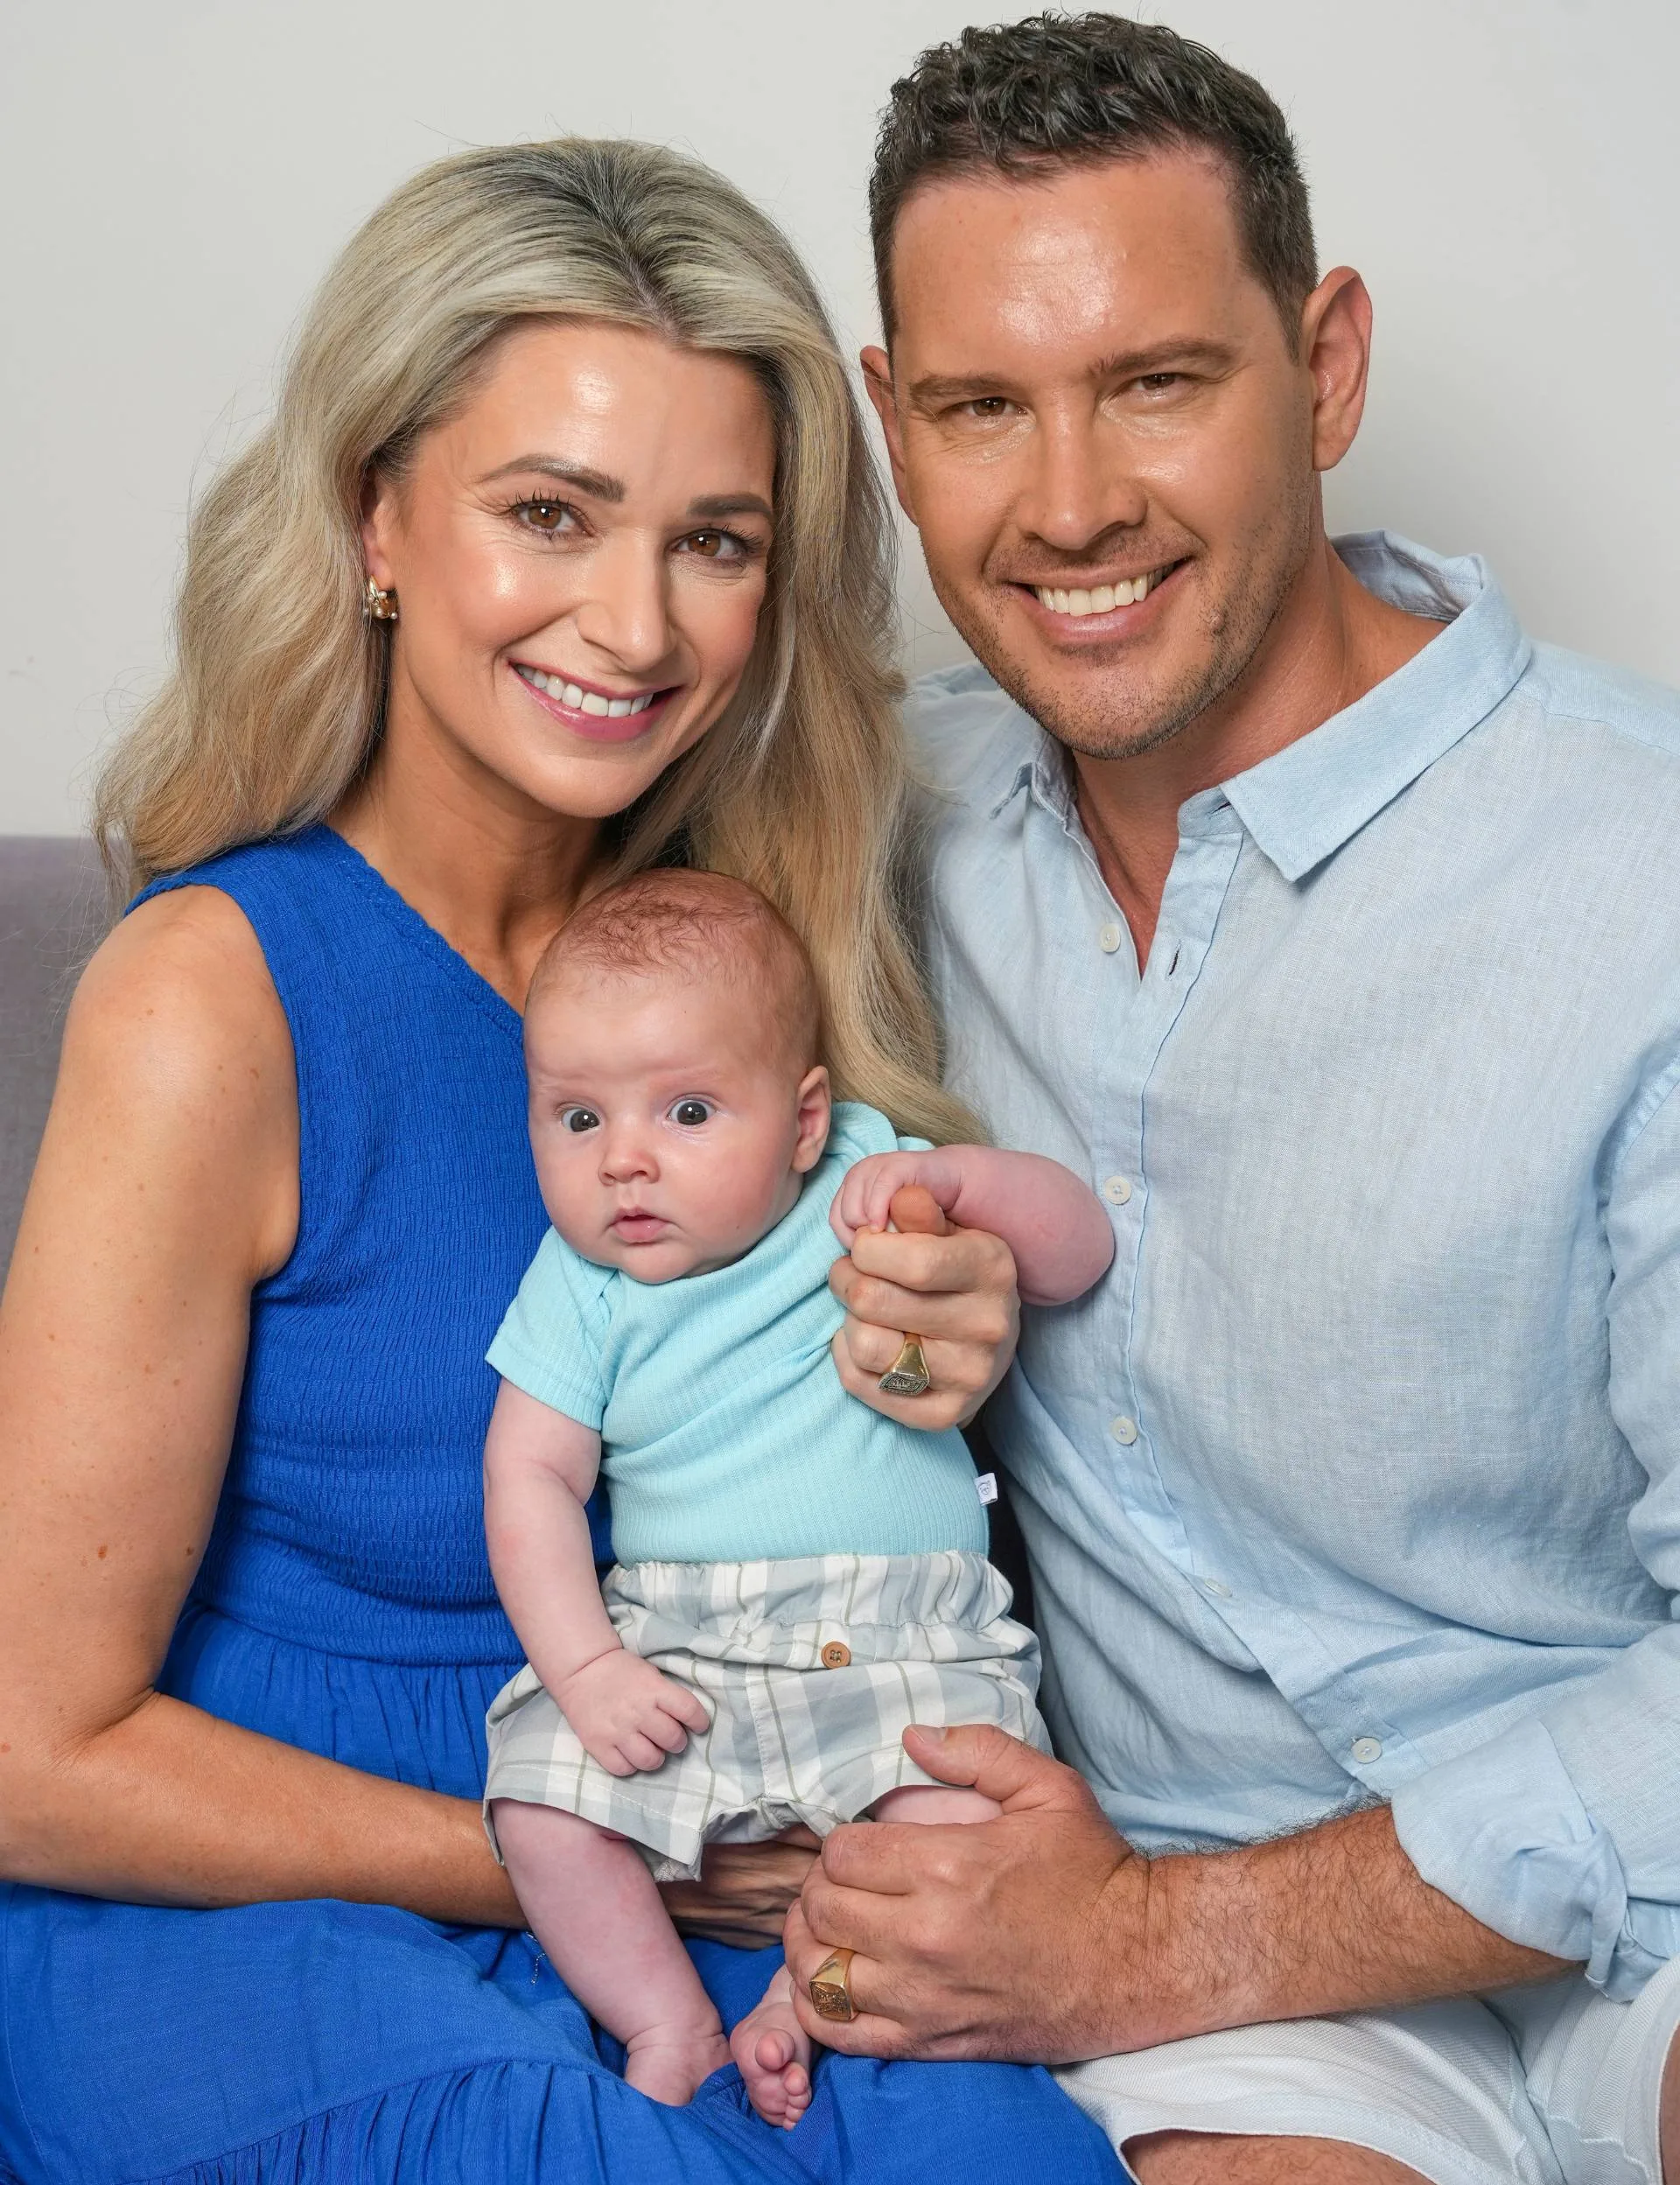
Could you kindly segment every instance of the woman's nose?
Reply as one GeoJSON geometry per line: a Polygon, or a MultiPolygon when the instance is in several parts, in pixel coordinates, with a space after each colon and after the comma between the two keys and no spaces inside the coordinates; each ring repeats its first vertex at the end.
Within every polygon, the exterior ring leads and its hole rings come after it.
{"type": "Polygon", "coordinates": [[[589,589],[575,614],[577,630],[585,642],[626,674],[650,676],[669,655],[674,645],[668,595],[668,567],[663,543],[627,531],[608,536],[590,558],[589,589]]]}

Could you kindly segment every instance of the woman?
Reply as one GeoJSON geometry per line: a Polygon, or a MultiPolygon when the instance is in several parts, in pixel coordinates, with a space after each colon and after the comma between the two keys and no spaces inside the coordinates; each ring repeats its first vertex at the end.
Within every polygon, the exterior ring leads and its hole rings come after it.
{"type": "MultiPolygon", "coordinates": [[[[767,2133],[723,2073],[685,2110],[658,2109],[625,2086],[529,1939],[478,1822],[484,1705],[517,1662],[484,1560],[478,1461],[494,1381],[481,1355],[543,1227],[524,1135],[518,1010],[535,958],[583,893],[612,873],[682,855],[752,879],[786,910],[817,961],[836,1077],[917,1131],[948,1130],[919,992],[892,909],[902,784],[886,668],[881,511],[832,341],[808,282],[776,231],[709,172],[646,147],[570,143],[472,154],[425,172],[375,214],[327,279],[305,327],[272,425],[208,494],[191,536],[174,679],[114,760],[101,793],[102,836],[141,898],[83,980],[0,1326],[7,1520],[0,1533],[0,1873],[6,1874],[0,2167],[27,2185],[118,2181],[709,2179],[1113,2171],[1105,2146],[1041,2075],[999,2067],[887,2067],[833,2060],[798,2141],[767,2133]]],[[[932,1342],[934,1424],[973,1407],[1006,1355],[992,1341],[1011,1275],[990,1239],[967,1238],[951,1262],[953,1295],[895,1300],[932,1342]]],[[[774,1934],[805,1855],[780,1845],[732,1855],[679,1909],[715,1932],[774,1934]]],[[[727,2017],[762,1989],[764,1963],[697,1946],[727,2017]]],[[[898,1335],[854,1320],[844,1377],[867,1398],[898,1335]]]]}

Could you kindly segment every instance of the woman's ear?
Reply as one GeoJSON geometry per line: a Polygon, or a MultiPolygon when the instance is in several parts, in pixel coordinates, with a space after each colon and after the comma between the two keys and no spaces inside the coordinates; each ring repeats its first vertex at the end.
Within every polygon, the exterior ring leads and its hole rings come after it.
{"type": "Polygon", "coordinates": [[[396,576],[388,549],[396,514],[394,487],[375,470],[370,469],[364,480],[361,497],[360,532],[365,571],[382,591],[396,589],[396,576]]]}
{"type": "Polygon", "coordinates": [[[800,1082],[797,1097],[798,1131],[792,1164],[794,1173],[808,1173],[821,1159],[830,1132],[832,1113],[832,1096],[828,1070],[820,1065],[808,1071],[800,1082]]]}

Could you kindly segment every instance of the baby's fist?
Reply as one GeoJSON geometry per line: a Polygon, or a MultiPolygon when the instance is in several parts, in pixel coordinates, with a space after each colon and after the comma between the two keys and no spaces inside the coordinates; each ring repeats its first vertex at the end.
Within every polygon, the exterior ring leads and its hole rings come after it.
{"type": "Polygon", "coordinates": [[[710,1726],[710,1711],[699,1696],[620,1646],[595,1658],[570,1675],[552,1695],[588,1753],[611,1774],[621,1776],[659,1768],[666,1757],[685,1748],[689,1731],[703,1732],[710,1726]]]}
{"type": "Polygon", "coordinates": [[[959,1193],[962,1180],[959,1165],[946,1148],[923,1152],[899,1152],[866,1156],[850,1167],[830,1208],[830,1223],[842,1244],[850,1250],[859,1230],[886,1230],[890,1225],[892,1201],[899,1189],[913,1185],[922,1187],[948,1215],[959,1193]]]}

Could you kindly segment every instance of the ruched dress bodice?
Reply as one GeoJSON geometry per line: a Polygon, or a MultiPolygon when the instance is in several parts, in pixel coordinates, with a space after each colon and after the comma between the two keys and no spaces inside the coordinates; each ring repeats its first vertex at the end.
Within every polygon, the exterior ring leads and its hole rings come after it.
{"type": "Polygon", "coordinates": [[[253,1292],[248,1363],[227,1477],[213,1532],[162,1679],[164,1689],[228,1719],[382,1775],[468,1796],[481,1784],[483,1712],[522,1655],[496,1595],[484,1544],[481,1452],[497,1382],[483,1355],[546,1227],[526,1135],[521,1021],[515,1012],[334,831],[318,826],[292,842],[242,849],[182,877],[231,894],[256,930],[292,1035],[299,1110],[300,1222],[291,1257],[253,1292]]]}
{"type": "MultiPolygon", "coordinates": [[[[522,1657],[494,1589],[482,1534],[481,1448],[497,1383],[483,1355],[546,1226],[527,1140],[519,1017],[338,834],[321,827],[234,851],[160,885],[215,886],[238,904],[259,941],[292,1037],[300,1125],[298,1233],[287,1264],[255,1291],[242,1401],[216,1522],[159,1680],[165,1691],[228,1720],[376,1775],[471,1799],[482,1790],[485,1708],[522,1657]]],[[[526,1935],[442,1925],[392,1908],[316,1901],[198,1910],[132,1905],[12,1885],[0,1893],[0,2185],[838,2185],[851,2179],[1108,2180],[1121,2174],[1102,2137],[1041,2071],[1007,2066],[889,2066],[830,2058],[807,2121],[785,2136],[753,2118],[732,2066],[681,2111],[661,2109],[623,2084],[615,2045],[597,2033],[526,1935]]],[[[695,1944],[696,1958],[728,2022],[758,1999],[776,1957],[695,1944]]],[[[594,1509],[598,1552],[606,1554],[605,1511],[594,1509]]]]}

